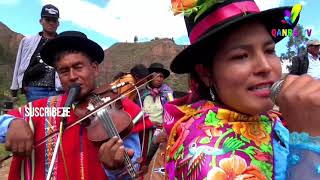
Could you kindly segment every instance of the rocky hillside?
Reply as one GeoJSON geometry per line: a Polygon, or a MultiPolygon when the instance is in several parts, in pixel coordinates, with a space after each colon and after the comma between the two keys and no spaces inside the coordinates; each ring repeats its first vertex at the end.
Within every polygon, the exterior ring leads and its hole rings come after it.
{"type": "Polygon", "coordinates": [[[16,54],[19,44],[19,43],[23,37],[21,34],[14,32],[1,22],[0,23],[0,100],[4,98],[9,92],[8,90],[11,84],[11,80],[15,62],[16,54]]]}
{"type": "MultiPolygon", "coordinates": [[[[166,39],[159,39],[153,40],[149,42],[137,43],[118,43],[105,50],[105,59],[100,68],[101,73],[100,82],[110,82],[115,75],[120,72],[128,72],[132,66],[138,63],[141,63],[148,66],[152,63],[156,62],[160,62],[164,64],[166,68],[170,69],[169,68],[170,63],[173,59],[184,47],[176,45],[173,40],[165,38],[166,39]]],[[[187,77],[184,75],[180,75],[172,73],[166,81],[174,90],[187,92],[187,77]]]]}
{"type": "MultiPolygon", "coordinates": [[[[138,63],[142,63],[148,66],[154,62],[161,62],[168,68],[171,61],[184,47],[175,44],[175,42],[171,39],[162,39],[156,38],[150,42],[136,43],[117,43],[115,44],[105,51],[105,61],[100,65],[101,75],[99,78],[99,84],[111,82],[114,75],[120,72],[128,72],[132,66],[138,63]]],[[[23,37],[21,34],[14,32],[1,22],[0,23],[0,101],[9,94],[9,88],[11,83],[13,68],[14,68],[16,53],[20,42],[23,37]]],[[[174,90],[187,92],[187,77],[179,75],[173,74],[167,79],[167,82],[174,90]]]]}

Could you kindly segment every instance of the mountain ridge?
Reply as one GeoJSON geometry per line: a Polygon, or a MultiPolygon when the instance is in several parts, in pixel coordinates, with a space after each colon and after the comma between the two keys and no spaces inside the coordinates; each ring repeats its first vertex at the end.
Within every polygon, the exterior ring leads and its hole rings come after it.
{"type": "MultiPolygon", "coordinates": [[[[132,43],[124,42],[119,42],[114,44],[103,52],[105,52],[105,58],[100,67],[100,75],[98,79],[98,84],[103,84],[112,82],[113,77],[120,72],[129,72],[131,68],[137,63],[141,63],[147,66],[154,62],[159,62],[164,64],[168,70],[170,63],[177,54],[183,50],[185,46],[175,44],[174,39],[166,38],[156,38],[147,42],[136,42],[132,43]]],[[[19,44],[24,35],[13,31],[7,26],[0,21],[0,100],[9,96],[10,92],[9,88],[10,88],[17,50],[18,50],[19,44]]],[[[188,87],[187,76],[172,73],[166,81],[175,91],[179,91],[188,92],[188,87]]]]}

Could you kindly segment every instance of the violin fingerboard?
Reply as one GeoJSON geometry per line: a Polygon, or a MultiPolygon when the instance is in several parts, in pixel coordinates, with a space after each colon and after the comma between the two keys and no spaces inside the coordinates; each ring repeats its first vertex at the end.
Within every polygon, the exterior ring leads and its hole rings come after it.
{"type": "MultiPolygon", "coordinates": [[[[113,137],[116,136],[120,138],[120,136],[109,114],[107,110],[105,109],[103,109],[99,111],[98,110],[97,115],[98,117],[106,131],[109,137],[113,137]]],[[[125,150],[124,160],[125,166],[127,170],[128,173],[132,179],[136,179],[138,176],[137,172],[136,172],[129,156],[125,150]]]]}

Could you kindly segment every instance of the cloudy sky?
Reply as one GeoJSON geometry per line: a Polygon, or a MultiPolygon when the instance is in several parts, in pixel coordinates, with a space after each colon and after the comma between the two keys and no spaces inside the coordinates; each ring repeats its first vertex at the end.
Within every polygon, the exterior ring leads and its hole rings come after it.
{"type": "MultiPolygon", "coordinates": [[[[182,16],[174,16],[170,8],[170,0],[0,0],[0,21],[7,25],[11,29],[16,32],[26,35],[32,35],[42,30],[39,22],[41,7],[46,4],[50,3],[58,7],[61,15],[59,32],[67,30],[78,30],[86,33],[89,38],[99,43],[105,49],[117,42],[132,42],[136,34],[140,41],[147,41],[156,37],[173,37],[178,44],[189,44],[187,34],[182,16]]],[[[320,0],[256,0],[259,7],[262,10],[285,5],[293,5],[301,2],[304,6],[301,15],[300,23],[304,26],[312,29],[311,36],[315,37],[320,36],[320,18],[320,14],[316,13],[320,4],[320,0]]],[[[278,53],[282,52],[285,47],[285,41],[282,41],[277,47],[278,53]]]]}

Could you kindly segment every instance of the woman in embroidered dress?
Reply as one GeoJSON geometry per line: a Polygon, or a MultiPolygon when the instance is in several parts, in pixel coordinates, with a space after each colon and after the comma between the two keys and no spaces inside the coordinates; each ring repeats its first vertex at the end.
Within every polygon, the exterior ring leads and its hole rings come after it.
{"type": "Polygon", "coordinates": [[[279,58],[275,54],[275,43],[279,42],[283,37],[271,37],[271,28],[292,29],[297,23],[301,9],[301,5],[273,9],[261,12],[253,0],[203,1],[192,0],[186,1],[171,0],[176,14],[184,13],[191,45],[180,53],[171,64],[171,70],[178,74],[189,73],[197,101],[191,102],[172,102],[165,105],[164,126],[169,135],[166,153],[166,175],[168,179],[214,180],[241,179],[303,179],[320,179],[320,145],[318,116],[320,115],[320,83],[307,75],[299,77],[295,76],[288,76],[284,82],[277,100],[282,114],[272,111],[273,105],[270,96],[270,86],[281,78],[281,66],[279,58]],[[287,11],[291,13],[289,20],[282,20],[287,11]],[[282,125],[282,115],[288,124],[288,129],[282,125]]]}

